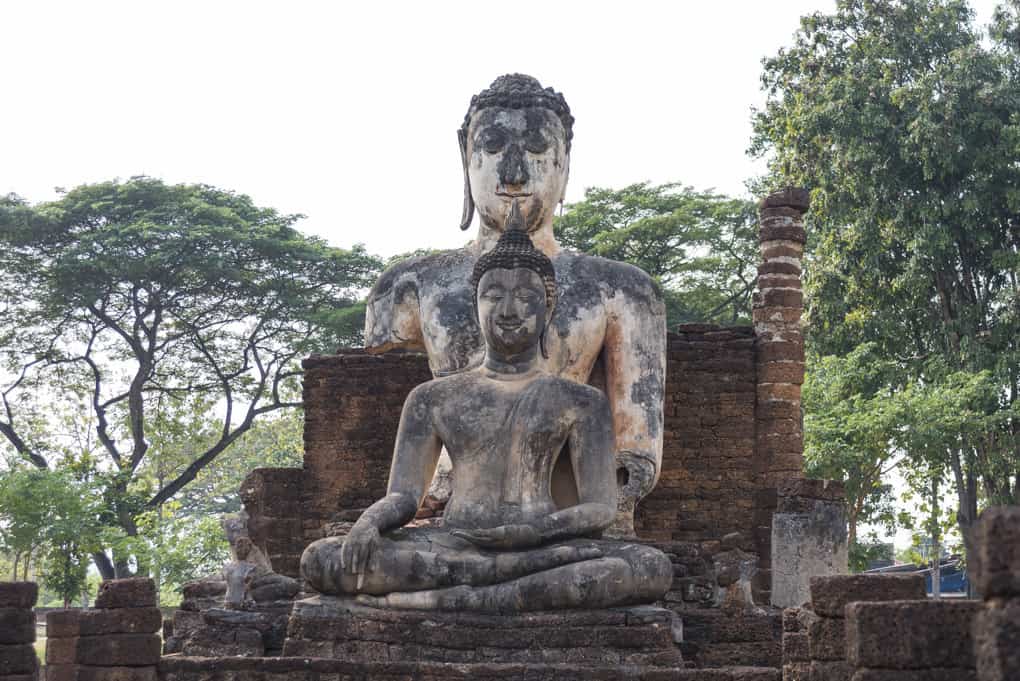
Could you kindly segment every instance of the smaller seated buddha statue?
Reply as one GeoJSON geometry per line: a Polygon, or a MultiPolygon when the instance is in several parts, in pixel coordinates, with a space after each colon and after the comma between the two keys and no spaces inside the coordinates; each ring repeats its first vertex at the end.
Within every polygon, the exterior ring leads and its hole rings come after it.
{"type": "Polygon", "coordinates": [[[301,572],[311,587],[325,594],[356,596],[360,602],[374,607],[511,612],[608,607],[655,602],[665,594],[672,581],[672,565],[662,552],[644,545],[600,538],[616,517],[617,489],[613,425],[608,399],[600,390],[543,371],[544,335],[558,297],[553,263],[531,243],[517,201],[513,202],[497,246],[477,259],[471,278],[480,329],[485,343],[484,361],[476,368],[423,383],[409,394],[402,412],[386,496],[366,509],[345,538],[333,537],[313,542],[302,555],[301,572]],[[452,491],[441,526],[407,527],[427,490],[444,445],[452,461],[452,491]],[[559,457],[568,457],[576,487],[575,503],[558,507],[553,492],[553,471],[559,457]]]}

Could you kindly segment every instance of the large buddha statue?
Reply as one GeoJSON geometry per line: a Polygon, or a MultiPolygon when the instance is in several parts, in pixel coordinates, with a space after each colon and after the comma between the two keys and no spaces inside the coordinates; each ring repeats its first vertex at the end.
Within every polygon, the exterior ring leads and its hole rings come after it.
{"type": "Polygon", "coordinates": [[[561,304],[553,262],[533,245],[526,231],[526,218],[513,199],[506,228],[494,248],[477,258],[465,281],[474,301],[464,310],[476,318],[484,342],[481,360],[476,367],[434,379],[415,388],[405,402],[397,435],[387,495],[364,511],[347,536],[322,539],[308,546],[301,560],[302,573],[311,586],[322,593],[356,595],[363,602],[381,607],[512,612],[569,608],[598,608],[655,601],[666,593],[672,581],[672,566],[664,554],[652,547],[598,538],[615,521],[617,492],[614,441],[609,401],[600,390],[546,371],[552,337],[559,329],[549,324],[561,304]],[[441,526],[403,527],[414,517],[445,446],[453,465],[453,490],[441,526]],[[576,503],[560,507],[551,494],[553,472],[561,458],[576,480],[576,503]]]}
{"type": "MultiPolygon", "coordinates": [[[[632,536],[634,504],[654,486],[661,462],[665,360],[665,309],[656,285],[644,272],[627,264],[560,249],[552,231],[554,211],[563,198],[568,180],[573,118],[563,96],[525,75],[506,75],[472,99],[459,134],[465,184],[462,229],[468,229],[477,210],[480,220],[476,238],[464,248],[408,259],[385,271],[369,296],[365,333],[366,348],[376,353],[398,348],[426,351],[433,376],[442,377],[479,367],[487,354],[476,318],[470,276],[479,258],[491,250],[500,237],[512,201],[519,202],[526,230],[536,248],[552,261],[560,293],[537,364],[544,372],[580,383],[588,383],[597,359],[602,356],[616,458],[614,478],[620,483],[619,509],[611,535],[632,536]]],[[[565,466],[555,475],[554,496],[563,504],[576,500],[578,481],[570,479],[572,471],[565,466]]]]}

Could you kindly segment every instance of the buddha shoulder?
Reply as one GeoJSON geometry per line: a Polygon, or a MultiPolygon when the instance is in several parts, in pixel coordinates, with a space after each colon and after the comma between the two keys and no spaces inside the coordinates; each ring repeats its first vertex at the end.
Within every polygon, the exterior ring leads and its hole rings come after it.
{"type": "Polygon", "coordinates": [[[588,254],[564,250],[556,257],[557,276],[572,283],[579,282],[597,283],[610,298],[618,292],[635,301],[645,302],[658,306],[662,306],[662,292],[657,282],[643,270],[631,264],[588,254]]]}
{"type": "Polygon", "coordinates": [[[450,280],[463,275],[464,271],[469,271],[474,262],[471,254],[465,249],[456,249],[424,253],[405,258],[387,267],[379,278],[369,294],[369,301],[379,299],[395,293],[399,294],[406,288],[418,289],[430,285],[444,285],[450,280]]]}

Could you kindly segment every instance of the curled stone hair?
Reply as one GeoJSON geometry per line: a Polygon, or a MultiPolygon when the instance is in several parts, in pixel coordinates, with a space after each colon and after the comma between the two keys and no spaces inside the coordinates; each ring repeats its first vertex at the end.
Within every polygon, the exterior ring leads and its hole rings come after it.
{"type": "Polygon", "coordinates": [[[464,174],[464,200],[461,229],[466,230],[470,225],[474,211],[474,203],[471,194],[468,174],[467,141],[468,128],[472,117],[477,112],[487,108],[519,109],[528,108],[544,108],[556,114],[564,127],[566,153],[570,153],[574,119],[563,95],[550,88],[543,88],[538,80],[533,77],[522,74],[508,74],[499,77],[486,89],[473,96],[458,135],[462,158],[464,174]]]}
{"type": "Polygon", "coordinates": [[[479,111],[488,108],[520,109],[527,108],[545,108],[556,114],[560,119],[566,134],[565,145],[569,154],[572,137],[572,127],[574,119],[563,95],[552,88],[543,88],[536,78],[522,74],[509,74],[498,77],[488,88],[473,96],[461,128],[466,135],[472,116],[479,111]]]}
{"type": "MultiPolygon", "coordinates": [[[[478,287],[481,279],[487,271],[498,269],[511,269],[524,268],[533,271],[541,278],[545,290],[546,304],[545,322],[547,326],[557,301],[557,287],[554,268],[551,260],[543,253],[535,248],[525,228],[524,218],[515,199],[511,205],[504,230],[495,247],[477,259],[471,277],[471,286],[473,293],[473,300],[477,301],[478,287]]],[[[545,328],[539,340],[543,357],[549,358],[545,346],[545,328]]]]}

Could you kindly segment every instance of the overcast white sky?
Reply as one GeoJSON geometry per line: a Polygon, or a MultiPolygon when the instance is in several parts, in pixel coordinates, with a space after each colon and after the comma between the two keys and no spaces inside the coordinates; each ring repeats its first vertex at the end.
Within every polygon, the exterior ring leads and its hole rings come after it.
{"type": "MultiPolygon", "coordinates": [[[[0,7],[0,58],[5,96],[0,111],[0,194],[14,192],[35,202],[55,198],[54,188],[145,174],[176,182],[203,182],[249,194],[260,204],[309,216],[300,226],[341,247],[363,241],[371,251],[386,256],[420,247],[454,247],[468,238],[458,230],[462,181],[455,135],[471,96],[504,72],[527,72],[564,93],[576,117],[569,200],[578,200],[589,185],[617,187],[642,180],[675,181],[738,195],[760,166],[744,156],[750,133],[750,107],[760,103],[760,60],[789,42],[802,14],[834,9],[834,0],[797,0],[710,2],[450,2],[4,2],[0,7]]],[[[986,22],[995,0],[978,0],[979,17],[986,22]]]]}

